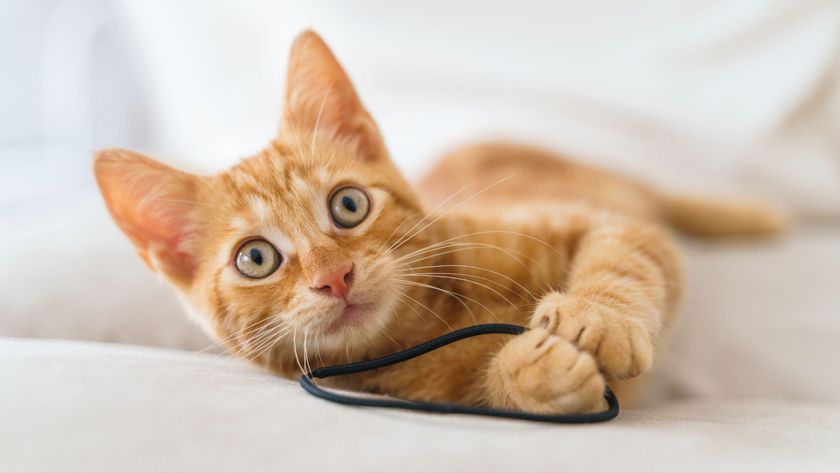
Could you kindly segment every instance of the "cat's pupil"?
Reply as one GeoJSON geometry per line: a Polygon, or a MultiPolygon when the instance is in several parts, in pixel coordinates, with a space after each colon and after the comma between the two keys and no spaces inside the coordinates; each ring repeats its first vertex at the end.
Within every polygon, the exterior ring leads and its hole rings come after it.
{"type": "Polygon", "coordinates": [[[263,256],[260,250],[256,249],[257,248],[252,248],[249,253],[249,258],[250,256],[251,261],[258,265],[262,265],[263,261],[263,256]]]}
{"type": "Polygon", "coordinates": [[[343,196],[341,202],[345,209],[349,210],[351,212],[356,212],[357,210],[357,205],[356,203],[351,197],[347,196],[343,196]]]}

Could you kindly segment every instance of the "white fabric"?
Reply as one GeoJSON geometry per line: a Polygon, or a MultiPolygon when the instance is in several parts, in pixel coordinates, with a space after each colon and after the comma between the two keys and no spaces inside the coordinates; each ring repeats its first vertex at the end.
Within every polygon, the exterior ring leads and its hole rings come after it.
{"type": "Polygon", "coordinates": [[[766,398],[759,392],[754,399],[711,398],[673,402],[649,409],[626,411],[612,423],[593,426],[558,426],[506,421],[365,410],[334,405],[309,397],[293,383],[262,374],[236,361],[216,356],[103,344],[0,339],[0,419],[0,469],[14,471],[583,471],[830,471],[840,468],[840,405],[766,398]]]}
{"type": "MultiPolygon", "coordinates": [[[[219,169],[260,148],[276,133],[290,40],[303,28],[313,27],[325,36],[351,74],[363,98],[382,127],[396,162],[414,177],[447,147],[483,136],[532,140],[575,156],[674,186],[725,187],[741,192],[763,193],[802,212],[840,214],[840,3],[820,0],[726,0],[669,2],[486,1],[477,3],[383,1],[10,0],[0,21],[0,57],[12,59],[0,76],[0,102],[15,113],[0,114],[0,146],[38,145],[81,151],[68,159],[46,159],[50,173],[37,172],[40,183],[47,177],[52,187],[86,167],[91,149],[110,146],[136,147],[195,170],[219,169]]],[[[4,177],[36,186],[33,172],[44,167],[0,157],[4,177]]]]}
{"type": "Polygon", "coordinates": [[[508,1],[407,3],[386,1],[243,2],[202,2],[154,0],[143,2],[120,1],[118,11],[146,78],[149,148],[195,168],[220,168],[263,145],[275,132],[278,121],[288,47],[295,34],[309,26],[321,32],[346,67],[379,124],[397,162],[414,176],[443,149],[483,135],[525,139],[672,186],[726,187],[766,194],[803,212],[840,214],[840,31],[840,3],[805,1],[589,2],[508,1]]]}

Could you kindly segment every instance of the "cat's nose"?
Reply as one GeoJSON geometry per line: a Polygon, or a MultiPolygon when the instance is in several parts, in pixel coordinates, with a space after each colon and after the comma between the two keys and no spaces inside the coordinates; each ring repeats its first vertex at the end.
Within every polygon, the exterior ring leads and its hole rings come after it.
{"type": "Polygon", "coordinates": [[[331,269],[316,275],[313,279],[311,287],[318,292],[338,298],[346,298],[349,292],[352,281],[353,273],[353,267],[352,263],[342,263],[331,269]]]}

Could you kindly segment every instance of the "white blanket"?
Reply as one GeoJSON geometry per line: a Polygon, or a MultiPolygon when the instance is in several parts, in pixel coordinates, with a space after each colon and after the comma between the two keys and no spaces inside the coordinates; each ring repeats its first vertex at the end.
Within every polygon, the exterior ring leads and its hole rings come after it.
{"type": "Polygon", "coordinates": [[[0,471],[548,471],[784,471],[835,470],[840,467],[840,405],[827,403],[780,400],[756,391],[754,399],[708,398],[670,402],[651,409],[626,411],[611,423],[587,426],[560,426],[511,421],[395,412],[337,406],[308,396],[295,383],[259,373],[237,361],[217,356],[117,345],[2,339],[0,343],[0,420],[0,471]]]}

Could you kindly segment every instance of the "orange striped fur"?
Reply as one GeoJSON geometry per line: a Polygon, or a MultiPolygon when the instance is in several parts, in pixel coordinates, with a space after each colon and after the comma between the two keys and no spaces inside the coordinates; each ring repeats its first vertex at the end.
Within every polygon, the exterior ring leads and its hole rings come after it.
{"type": "MultiPolygon", "coordinates": [[[[408,398],[510,407],[537,412],[587,412],[601,409],[604,385],[635,377],[649,369],[672,319],[682,285],[679,258],[664,223],[673,217],[674,206],[649,187],[524,146],[497,143],[472,146],[448,155],[421,183],[417,194],[390,161],[377,127],[357,97],[348,77],[322,40],[310,31],[297,38],[291,54],[282,132],[264,151],[215,176],[198,176],[175,170],[134,152],[116,149],[98,152],[94,171],[108,209],[149,266],[173,285],[197,319],[233,353],[283,376],[296,377],[307,367],[372,358],[405,348],[458,327],[497,321],[531,325],[532,329],[520,337],[492,336],[469,340],[407,363],[332,382],[338,386],[408,398]],[[279,269],[261,280],[240,275],[233,262],[242,243],[257,237],[269,241],[283,257],[279,269]],[[355,228],[342,228],[331,220],[327,201],[334,190],[349,183],[365,191],[372,205],[367,218],[355,228]],[[348,261],[353,266],[347,300],[323,294],[312,285],[313,277],[348,261]],[[358,317],[345,321],[348,303],[360,307],[358,317]]],[[[759,208],[740,209],[765,216],[763,231],[775,230],[770,213],[759,208]]]]}

